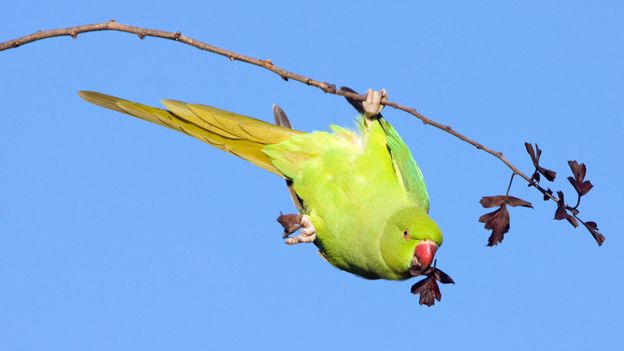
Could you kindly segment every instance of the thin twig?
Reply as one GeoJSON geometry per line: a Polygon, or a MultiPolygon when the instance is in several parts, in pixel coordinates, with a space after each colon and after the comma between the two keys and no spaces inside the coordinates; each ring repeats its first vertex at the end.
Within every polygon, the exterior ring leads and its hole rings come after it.
{"type": "MultiPolygon", "coordinates": [[[[338,89],[335,84],[319,81],[284,69],[274,65],[270,59],[259,59],[239,54],[232,51],[220,48],[186,36],[178,32],[171,32],[145,28],[117,23],[114,19],[106,22],[36,32],[19,38],[0,43],[0,51],[6,50],[51,37],[70,36],[75,39],[81,33],[97,31],[117,31],[135,34],[141,39],[148,37],[154,37],[172,40],[209,52],[226,57],[232,61],[239,61],[258,66],[275,73],[285,80],[294,80],[320,89],[326,93],[346,97],[360,101],[366,100],[364,96],[338,89]]],[[[383,104],[405,112],[414,116],[426,124],[439,129],[495,157],[505,164],[516,175],[521,177],[530,184],[534,185],[530,178],[516,167],[500,152],[490,148],[458,132],[451,127],[430,119],[423,115],[413,108],[390,101],[382,101],[383,104]]],[[[557,197],[548,193],[550,199],[557,202],[557,197]]]]}
{"type": "Polygon", "coordinates": [[[507,199],[509,195],[510,190],[513,182],[513,180],[516,175],[516,173],[512,173],[511,177],[510,178],[508,186],[506,191],[505,198],[507,199]]]}
{"type": "Polygon", "coordinates": [[[577,210],[579,206],[581,201],[581,197],[582,197],[580,193],[577,193],[577,201],[574,207],[572,207],[573,210],[577,210]]]}

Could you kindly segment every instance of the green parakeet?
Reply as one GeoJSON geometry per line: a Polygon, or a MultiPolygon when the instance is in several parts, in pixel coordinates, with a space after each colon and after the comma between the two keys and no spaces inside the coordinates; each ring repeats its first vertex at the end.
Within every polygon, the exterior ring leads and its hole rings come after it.
{"type": "Polygon", "coordinates": [[[409,149],[393,127],[378,114],[370,116],[363,113],[357,120],[357,130],[351,130],[334,125],[330,126],[332,132],[317,132],[305,133],[245,116],[208,106],[171,100],[162,100],[166,109],[156,108],[95,92],[82,91],[78,94],[89,102],[185,133],[222,150],[246,160],[288,181],[300,203],[300,214],[291,216],[289,225],[283,225],[288,235],[300,228],[300,235],[286,238],[286,244],[313,242],[327,261],[339,269],[370,279],[402,280],[425,273],[430,267],[437,249],[443,243],[441,230],[428,214],[429,200],[423,176],[409,149]]]}

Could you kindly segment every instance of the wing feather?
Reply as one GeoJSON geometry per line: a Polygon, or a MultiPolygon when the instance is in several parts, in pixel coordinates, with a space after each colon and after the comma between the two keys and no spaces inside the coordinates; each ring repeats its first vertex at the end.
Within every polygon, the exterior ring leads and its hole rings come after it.
{"type": "Polygon", "coordinates": [[[400,136],[392,126],[382,118],[379,118],[379,122],[382,126],[387,138],[387,146],[390,153],[397,177],[410,197],[422,205],[425,210],[428,211],[429,205],[429,198],[424,177],[411,152],[400,136]]]}

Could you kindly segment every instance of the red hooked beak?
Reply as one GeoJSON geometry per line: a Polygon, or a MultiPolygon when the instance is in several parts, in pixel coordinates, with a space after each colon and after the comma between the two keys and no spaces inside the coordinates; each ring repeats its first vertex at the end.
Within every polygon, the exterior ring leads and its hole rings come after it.
{"type": "Polygon", "coordinates": [[[423,273],[431,264],[434,258],[437,249],[437,245],[431,241],[427,240],[422,242],[417,245],[414,253],[412,265],[410,271],[412,275],[419,275],[423,273]]]}

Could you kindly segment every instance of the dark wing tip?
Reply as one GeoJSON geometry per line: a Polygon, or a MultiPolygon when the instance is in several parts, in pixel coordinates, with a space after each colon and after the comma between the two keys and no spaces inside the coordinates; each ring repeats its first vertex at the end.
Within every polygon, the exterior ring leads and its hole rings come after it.
{"type": "Polygon", "coordinates": [[[284,127],[291,129],[292,129],[291,123],[290,122],[286,114],[282,108],[276,104],[274,104],[273,107],[273,111],[275,122],[275,124],[284,127]]]}
{"type": "MultiPolygon", "coordinates": [[[[348,97],[344,97],[349,103],[352,107],[353,107],[361,114],[365,113],[364,107],[362,101],[352,99],[348,97]]],[[[348,87],[343,86],[343,87],[339,88],[343,91],[355,94],[360,94],[358,92],[348,87]]]]}

